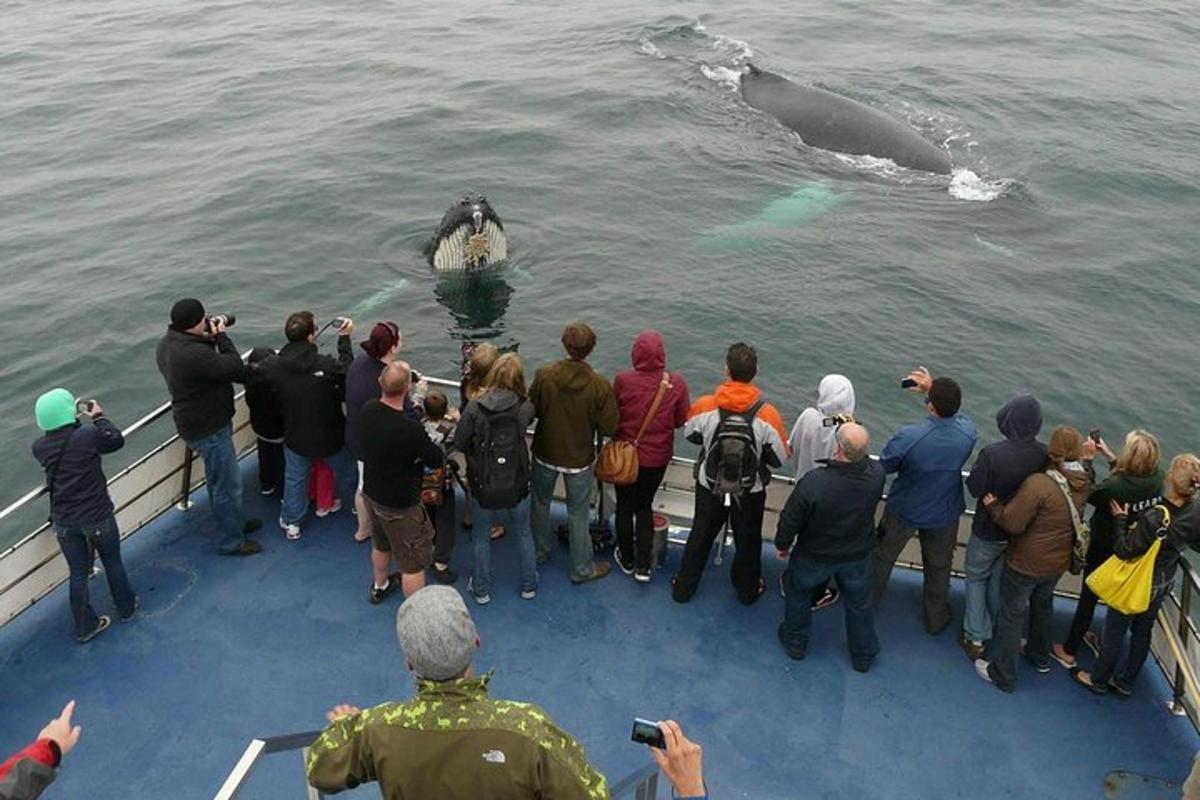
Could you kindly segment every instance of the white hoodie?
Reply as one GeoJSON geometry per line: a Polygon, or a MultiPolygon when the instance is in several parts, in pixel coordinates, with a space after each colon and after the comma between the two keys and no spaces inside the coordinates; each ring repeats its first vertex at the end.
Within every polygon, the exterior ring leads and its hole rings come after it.
{"type": "Polygon", "coordinates": [[[793,452],[792,465],[797,479],[818,466],[817,460],[832,458],[836,449],[836,426],[824,427],[823,419],[842,413],[854,414],[855,408],[855,395],[853,387],[849,379],[839,374],[830,374],[823,377],[819,384],[817,408],[808,407],[800,415],[791,432],[789,444],[793,452]]]}

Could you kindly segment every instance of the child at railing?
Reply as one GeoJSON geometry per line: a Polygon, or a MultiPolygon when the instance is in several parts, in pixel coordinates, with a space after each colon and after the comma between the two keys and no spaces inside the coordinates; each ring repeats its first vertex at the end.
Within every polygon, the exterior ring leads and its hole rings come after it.
{"type": "MultiPolygon", "coordinates": [[[[432,470],[426,469],[422,485],[421,498],[430,519],[434,520],[436,534],[433,561],[433,574],[440,583],[454,583],[456,575],[449,566],[456,538],[455,511],[455,500],[452,471],[458,466],[447,459],[447,465],[432,470]]],[[[447,397],[439,388],[429,388],[424,397],[424,427],[431,441],[442,449],[444,454],[448,452],[453,442],[454,432],[459,415],[457,409],[449,409],[447,397]]]]}

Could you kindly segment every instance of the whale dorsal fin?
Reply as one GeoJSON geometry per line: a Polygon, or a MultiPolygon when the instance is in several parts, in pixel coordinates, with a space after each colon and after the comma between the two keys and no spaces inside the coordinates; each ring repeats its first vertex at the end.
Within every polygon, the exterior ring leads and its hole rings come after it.
{"type": "Polygon", "coordinates": [[[748,62],[746,65],[749,75],[756,76],[761,74],[761,70],[752,63],[748,62]]]}

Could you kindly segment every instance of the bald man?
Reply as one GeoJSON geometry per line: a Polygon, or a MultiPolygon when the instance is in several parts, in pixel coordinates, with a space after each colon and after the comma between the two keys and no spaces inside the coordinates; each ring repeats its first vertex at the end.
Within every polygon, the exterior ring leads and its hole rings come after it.
{"type": "Polygon", "coordinates": [[[785,617],[778,629],[779,639],[789,657],[798,660],[805,658],[811,629],[812,613],[809,600],[813,588],[834,577],[843,598],[849,651],[854,669],[866,673],[880,649],[874,626],[872,593],[873,553],[876,542],[875,514],[883,492],[885,476],[883,468],[869,457],[869,435],[867,429],[858,423],[845,423],[838,427],[836,453],[824,465],[805,474],[795,487],[779,518],[775,542],[780,559],[790,559],[786,573],[785,617]]]}
{"type": "Polygon", "coordinates": [[[411,369],[405,361],[393,361],[385,366],[379,376],[382,398],[369,400],[363,405],[360,418],[360,452],[363,464],[363,491],[367,514],[366,526],[371,533],[373,582],[369,596],[371,604],[379,604],[398,588],[402,588],[405,596],[410,596],[425,585],[425,570],[432,564],[435,530],[420,500],[422,477],[426,468],[435,469],[444,463],[443,452],[430,439],[424,427],[405,412],[405,399],[411,386],[411,369]],[[389,574],[393,560],[398,567],[398,573],[389,574]]]}

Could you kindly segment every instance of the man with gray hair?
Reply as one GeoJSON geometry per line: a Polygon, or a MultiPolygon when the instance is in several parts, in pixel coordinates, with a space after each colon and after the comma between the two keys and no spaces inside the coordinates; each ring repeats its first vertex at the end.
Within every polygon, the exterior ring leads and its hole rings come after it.
{"type": "Polygon", "coordinates": [[[854,670],[866,672],[880,649],[874,627],[872,593],[872,556],[876,538],[874,517],[883,492],[885,473],[880,465],[869,458],[869,435],[867,429],[858,423],[844,423],[837,428],[835,454],[824,466],[806,473],[793,490],[779,518],[775,542],[780,559],[790,558],[786,573],[785,617],[778,629],[778,637],[789,657],[797,660],[805,658],[811,629],[812,613],[809,600],[812,589],[835,577],[844,602],[848,646],[854,670]]]}

